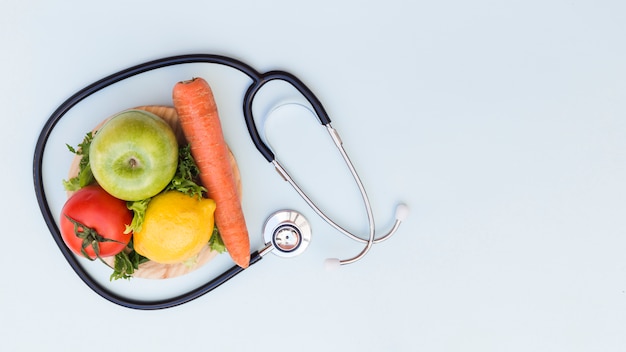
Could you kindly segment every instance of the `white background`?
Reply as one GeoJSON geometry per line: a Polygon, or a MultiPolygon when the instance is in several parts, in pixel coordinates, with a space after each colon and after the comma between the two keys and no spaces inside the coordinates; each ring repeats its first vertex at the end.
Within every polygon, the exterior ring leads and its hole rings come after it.
{"type": "MultiPolygon", "coordinates": [[[[622,1],[400,1],[132,1],[7,1],[0,6],[2,130],[2,242],[0,293],[0,351],[65,350],[113,351],[117,350],[314,351],[624,351],[626,347],[626,4],[622,1]],[[180,307],[157,311],[137,311],[114,305],[96,295],[76,276],[58,250],[40,214],[33,187],[32,172],[34,145],[45,121],[59,104],[86,84],[131,65],[166,56],[198,52],[224,54],[241,59],[262,72],[279,68],[293,73],[307,83],[325,105],[369,191],[380,231],[389,226],[394,204],[409,203],[412,213],[395,238],[377,246],[362,262],[327,273],[321,264],[326,256],[351,256],[361,248],[325,226],[255,152],[238,157],[261,174],[245,176],[250,233],[257,237],[261,220],[277,207],[294,207],[312,219],[315,238],[306,254],[290,261],[271,256],[219,289],[180,307]],[[257,192],[250,185],[267,185],[272,197],[257,192]]],[[[361,234],[367,227],[357,197],[331,197],[324,202],[339,221],[361,234]]],[[[318,196],[330,184],[326,177],[306,185],[318,196]]],[[[325,174],[329,171],[317,166],[313,173],[325,174]]],[[[244,130],[240,143],[249,143],[244,130]]]]}

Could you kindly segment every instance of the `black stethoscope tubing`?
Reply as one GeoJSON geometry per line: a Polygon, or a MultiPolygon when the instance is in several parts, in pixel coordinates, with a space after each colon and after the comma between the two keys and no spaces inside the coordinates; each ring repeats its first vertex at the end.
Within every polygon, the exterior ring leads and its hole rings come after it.
{"type": "Polygon", "coordinates": [[[252,103],[257,92],[267,83],[274,80],[280,80],[288,82],[302,94],[311,105],[322,125],[326,125],[331,122],[329,117],[321,103],[305,84],[296,77],[287,72],[281,71],[271,71],[264,74],[259,75],[258,79],[253,82],[248,89],[245,95],[243,108],[245,121],[252,140],[258,150],[268,162],[272,162],[275,158],[274,154],[268,146],[263,141],[257,129],[252,110],[252,103]]]}
{"type": "MultiPolygon", "coordinates": [[[[83,88],[70,97],[57,108],[45,123],[37,142],[34,155],[33,171],[34,185],[38,203],[45,221],[57,245],[70,265],[85,284],[102,297],[114,303],[128,308],[144,310],[152,310],[173,307],[193,300],[215,289],[244,270],[240,267],[235,265],[212,280],[186,293],[172,298],[152,301],[143,301],[124,297],[112,292],[96,282],[81,266],[78,260],[63,242],[54,216],[50,210],[43,185],[42,167],[44,150],[48,139],[57,122],[71,109],[81,101],[102,89],[133,76],[153,70],[170,66],[193,63],[207,63],[224,65],[235,69],[247,75],[252,81],[243,99],[243,111],[248,131],[253,142],[258,150],[268,162],[273,162],[274,154],[268,146],[262,140],[255,123],[252,111],[252,103],[257,92],[267,83],[274,80],[282,80],[288,82],[306,98],[316,113],[321,124],[327,125],[330,120],[321,103],[304,83],[290,73],[282,71],[271,71],[261,74],[250,66],[236,59],[224,56],[211,54],[190,54],[162,58],[136,65],[105,77],[83,88]]],[[[259,261],[262,257],[258,250],[251,253],[250,265],[259,261]]]]}

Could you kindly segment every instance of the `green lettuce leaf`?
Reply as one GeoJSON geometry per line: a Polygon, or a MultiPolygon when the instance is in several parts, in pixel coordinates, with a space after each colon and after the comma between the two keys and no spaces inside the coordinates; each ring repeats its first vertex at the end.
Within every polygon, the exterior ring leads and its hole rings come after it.
{"type": "Polygon", "coordinates": [[[79,170],[77,176],[73,177],[68,180],[63,180],[63,185],[66,191],[76,191],[96,181],[95,180],[89,162],[89,150],[93,137],[93,132],[88,132],[81,143],[75,148],[66,143],[66,145],[69,151],[81,157],[79,164],[79,170]]]}

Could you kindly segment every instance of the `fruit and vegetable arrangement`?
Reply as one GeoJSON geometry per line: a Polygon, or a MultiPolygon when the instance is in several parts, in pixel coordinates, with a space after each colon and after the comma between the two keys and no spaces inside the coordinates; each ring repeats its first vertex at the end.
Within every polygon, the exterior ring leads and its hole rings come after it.
{"type": "Polygon", "coordinates": [[[223,135],[217,107],[209,84],[202,77],[175,83],[172,94],[173,107],[157,106],[145,106],[123,111],[107,119],[86,134],[82,142],[76,148],[67,145],[75,157],[68,179],[62,182],[69,196],[60,214],[60,231],[65,244],[76,254],[89,260],[99,260],[112,269],[111,280],[128,279],[132,277],[165,278],[182,275],[199,267],[220,253],[227,252],[235,263],[245,269],[249,264],[250,247],[247,229],[241,205],[241,189],[238,168],[223,135]]]}

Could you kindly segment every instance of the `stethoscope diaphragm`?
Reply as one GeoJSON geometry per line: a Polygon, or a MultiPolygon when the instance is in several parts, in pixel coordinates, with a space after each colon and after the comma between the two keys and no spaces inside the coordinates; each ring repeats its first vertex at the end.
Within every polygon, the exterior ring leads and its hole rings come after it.
{"type": "Polygon", "coordinates": [[[265,223],[264,228],[263,235],[265,243],[270,247],[275,255],[282,257],[293,257],[302,253],[308,246],[311,240],[311,227],[307,219],[300,213],[294,210],[279,210],[269,216],[265,223]]]}

